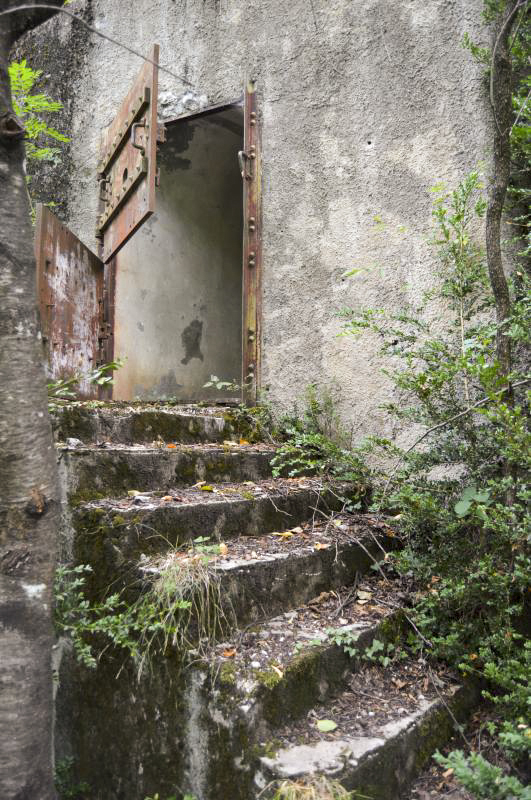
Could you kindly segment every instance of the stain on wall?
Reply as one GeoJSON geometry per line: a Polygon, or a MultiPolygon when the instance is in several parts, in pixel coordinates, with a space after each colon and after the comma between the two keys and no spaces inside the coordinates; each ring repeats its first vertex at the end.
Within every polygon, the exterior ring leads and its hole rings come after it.
{"type": "Polygon", "coordinates": [[[184,329],[181,335],[182,344],[185,351],[185,356],[181,361],[182,364],[188,364],[191,359],[197,358],[203,361],[204,357],[200,348],[202,335],[203,323],[197,319],[195,319],[184,329]]]}

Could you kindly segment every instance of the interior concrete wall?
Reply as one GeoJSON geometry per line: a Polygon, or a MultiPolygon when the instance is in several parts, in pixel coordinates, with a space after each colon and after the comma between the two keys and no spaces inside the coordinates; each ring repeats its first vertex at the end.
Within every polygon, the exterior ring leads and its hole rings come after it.
{"type": "Polygon", "coordinates": [[[243,109],[233,109],[189,121],[182,120],[167,126],[167,141],[160,146],[159,163],[161,170],[155,213],[117,255],[115,310],[115,356],[126,356],[125,364],[115,375],[114,398],[119,399],[175,397],[183,401],[193,401],[209,395],[203,387],[212,374],[240,382],[241,373],[242,279],[242,183],[236,155],[243,145],[243,109]]]}
{"type": "MultiPolygon", "coordinates": [[[[378,406],[393,399],[388,381],[382,374],[377,340],[368,334],[354,340],[336,337],[341,325],[334,312],[341,307],[389,306],[396,308],[419,299],[422,291],[434,282],[435,256],[431,243],[431,186],[439,180],[454,185],[472,167],[490,158],[489,118],[482,69],[460,44],[466,31],[485,43],[489,40],[481,20],[482,0],[263,0],[93,0],[76,0],[68,9],[84,11],[100,31],[147,53],[153,41],[161,45],[161,63],[182,78],[160,72],[160,112],[162,116],[239,96],[246,75],[257,79],[263,146],[263,383],[275,403],[289,406],[310,380],[339,385],[339,410],[358,437],[372,432],[392,433],[378,406]],[[344,271],[356,267],[362,270],[350,279],[341,278],[344,271]]],[[[72,172],[66,185],[69,225],[88,244],[93,246],[98,192],[95,178],[100,131],[109,124],[139,65],[139,58],[90,33],[81,65],[68,76],[72,114],[72,172]]],[[[64,21],[48,23],[39,32],[40,41],[67,49],[72,25],[64,21]]],[[[43,49],[37,46],[33,64],[50,72],[43,49]]],[[[434,321],[440,317],[440,308],[430,309],[434,321]]]]}

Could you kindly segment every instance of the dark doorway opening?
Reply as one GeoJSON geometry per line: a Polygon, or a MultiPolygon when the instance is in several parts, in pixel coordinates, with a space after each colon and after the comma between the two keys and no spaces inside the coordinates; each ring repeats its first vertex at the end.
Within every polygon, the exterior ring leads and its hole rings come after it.
{"type": "MultiPolygon", "coordinates": [[[[213,374],[223,380],[240,382],[242,371],[242,258],[243,222],[242,179],[238,162],[238,152],[243,150],[244,118],[242,104],[233,104],[166,122],[166,141],[159,145],[158,164],[161,172],[156,195],[156,211],[118,253],[115,259],[114,334],[114,354],[127,357],[124,367],[115,373],[114,398],[128,400],[136,398],[157,399],[174,398],[180,402],[192,402],[219,396],[221,392],[205,389],[204,385],[213,374]]],[[[234,389],[225,394],[234,398],[234,389]]]]}

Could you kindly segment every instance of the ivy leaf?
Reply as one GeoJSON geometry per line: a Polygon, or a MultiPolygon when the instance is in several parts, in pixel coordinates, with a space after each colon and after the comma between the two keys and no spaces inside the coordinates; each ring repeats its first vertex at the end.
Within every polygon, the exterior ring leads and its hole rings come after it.
{"type": "Polygon", "coordinates": [[[471,501],[462,499],[455,504],[454,509],[455,512],[458,517],[463,517],[467,515],[470,509],[471,505],[471,501]]]}

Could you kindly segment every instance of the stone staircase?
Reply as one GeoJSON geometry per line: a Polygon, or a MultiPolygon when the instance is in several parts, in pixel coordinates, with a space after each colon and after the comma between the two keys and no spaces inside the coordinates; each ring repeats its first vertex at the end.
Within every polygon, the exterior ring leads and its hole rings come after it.
{"type": "Polygon", "coordinates": [[[475,698],[449,675],[419,669],[419,661],[397,661],[385,669],[378,660],[399,643],[408,627],[396,591],[383,574],[368,568],[394,545],[393,531],[383,518],[344,514],[340,495],[314,478],[271,478],[271,446],[242,443],[230,409],[190,407],[139,407],[116,404],[72,403],[53,412],[64,498],[63,559],[92,567],[85,590],[92,599],[120,590],[133,599],[197,540],[224,544],[209,567],[217,583],[216,635],[206,647],[191,648],[189,666],[174,650],[156,659],[142,673],[121,653],[106,651],[95,671],[78,665],[67,646],[58,648],[57,745],[60,756],[73,758],[75,780],[90,784],[90,800],[143,800],[158,793],[160,800],[188,795],[200,800],[247,800],[271,797],[284,780],[305,783],[324,775],[372,800],[406,799],[410,782],[451,734],[455,720],[463,718],[475,698]],[[336,723],[333,731],[321,732],[323,719],[336,723]]]}

